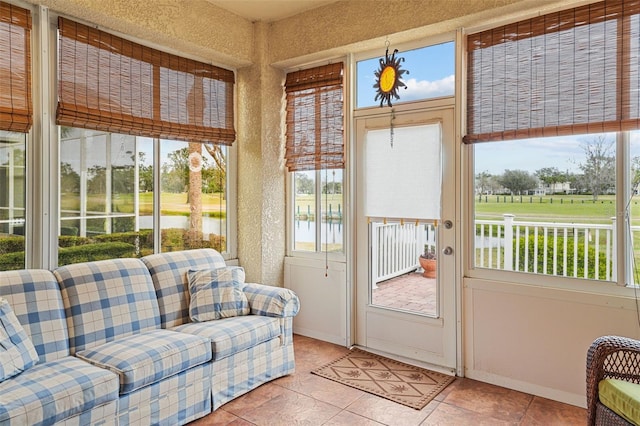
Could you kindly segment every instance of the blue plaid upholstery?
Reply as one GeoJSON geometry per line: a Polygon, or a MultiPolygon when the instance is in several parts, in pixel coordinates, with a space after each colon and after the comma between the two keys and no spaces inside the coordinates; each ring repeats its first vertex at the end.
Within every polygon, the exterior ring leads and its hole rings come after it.
{"type": "Polygon", "coordinates": [[[172,330],[196,335],[208,338],[211,342],[213,360],[218,360],[224,358],[253,347],[261,343],[272,339],[280,335],[280,328],[278,319],[267,317],[251,315],[239,317],[229,318],[214,321],[199,323],[190,323],[175,327],[172,330]]]}
{"type": "Polygon", "coordinates": [[[56,360],[69,355],[68,337],[66,320],[59,286],[54,276],[49,270],[32,270],[8,271],[0,272],[0,297],[7,299],[12,309],[34,346],[38,354],[40,363],[56,360]]]}
{"type": "Polygon", "coordinates": [[[86,425],[99,426],[118,426],[118,401],[114,400],[106,404],[101,405],[72,417],[68,418],[63,422],[58,424],[66,426],[82,426],[86,425]]]}
{"type": "Polygon", "coordinates": [[[66,265],[53,271],[60,285],[62,297],[69,326],[69,337],[71,354],[140,332],[160,328],[158,304],[149,272],[143,263],[138,259],[113,259],[109,260],[66,265]]]}
{"type": "Polygon", "coordinates": [[[282,345],[280,339],[276,338],[225,358],[213,362],[212,389],[213,407],[214,411],[227,402],[271,380],[293,373],[295,368],[293,345],[282,345]]]}
{"type": "Polygon", "coordinates": [[[211,363],[207,362],[132,393],[121,395],[119,402],[119,425],[128,425],[150,424],[157,425],[181,425],[201,417],[211,412],[211,380],[212,374],[211,363]]]}
{"type": "Polygon", "coordinates": [[[154,330],[135,335],[125,337],[88,350],[77,352],[76,356],[96,366],[107,369],[117,374],[120,379],[120,394],[126,394],[211,360],[211,346],[207,338],[165,330],[154,330]]]}
{"type": "Polygon", "coordinates": [[[299,299],[295,293],[289,289],[252,283],[247,283],[243,289],[247,297],[251,308],[251,314],[275,317],[293,317],[298,313],[300,306],[299,299]]]}
{"type": "Polygon", "coordinates": [[[0,382],[21,373],[35,365],[38,361],[38,355],[32,343],[16,317],[6,299],[0,298],[0,382]]]}
{"type": "Polygon", "coordinates": [[[109,371],[93,366],[73,357],[65,357],[57,360],[37,365],[17,376],[0,384],[0,424],[31,425],[53,424],[77,416],[92,417],[90,413],[82,414],[97,408],[98,414],[102,413],[101,406],[117,400],[118,396],[118,377],[109,371]]]}
{"type": "Polygon", "coordinates": [[[232,266],[223,268],[188,271],[188,276],[190,299],[189,310],[191,321],[207,321],[244,315],[248,315],[250,310],[248,300],[242,290],[245,278],[244,268],[232,266]]]}
{"type": "Polygon", "coordinates": [[[189,306],[190,296],[188,290],[188,284],[187,271],[192,270],[197,270],[226,267],[226,263],[220,253],[212,249],[196,249],[176,252],[172,252],[150,255],[141,259],[148,268],[151,274],[157,297],[160,311],[160,319],[162,327],[167,329],[190,322],[189,313],[189,306]]]}

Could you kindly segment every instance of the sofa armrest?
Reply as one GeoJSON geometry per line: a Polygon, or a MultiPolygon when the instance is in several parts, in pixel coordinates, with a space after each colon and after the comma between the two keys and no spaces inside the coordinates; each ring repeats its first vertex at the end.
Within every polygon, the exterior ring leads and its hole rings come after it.
{"type": "Polygon", "coordinates": [[[246,283],[243,290],[248,299],[251,311],[250,313],[256,315],[285,318],[294,316],[298,313],[300,305],[299,299],[295,293],[289,289],[254,283],[246,283]]]}
{"type": "Polygon", "coordinates": [[[598,385],[601,380],[609,378],[619,379],[636,383],[640,383],[640,341],[634,339],[618,336],[603,336],[598,338],[593,342],[588,350],[586,363],[587,405],[588,425],[596,425],[596,407],[598,400],[598,385]]]}

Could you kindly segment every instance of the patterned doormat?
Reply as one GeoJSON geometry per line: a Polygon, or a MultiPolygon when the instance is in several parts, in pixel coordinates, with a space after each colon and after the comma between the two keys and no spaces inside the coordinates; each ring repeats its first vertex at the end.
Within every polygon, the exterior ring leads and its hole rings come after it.
{"type": "Polygon", "coordinates": [[[420,410],[448,385],[455,380],[455,377],[410,365],[356,349],[352,349],[348,354],[324,366],[312,371],[312,373],[326,378],[399,403],[415,409],[420,410]]]}

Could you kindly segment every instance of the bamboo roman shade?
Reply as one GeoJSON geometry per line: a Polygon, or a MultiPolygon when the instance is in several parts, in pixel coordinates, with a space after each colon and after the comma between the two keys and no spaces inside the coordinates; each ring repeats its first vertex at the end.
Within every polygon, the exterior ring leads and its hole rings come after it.
{"type": "Polygon", "coordinates": [[[466,143],[562,135],[632,130],[640,127],[640,2],[636,0],[609,0],[538,17],[467,36],[468,58],[468,99],[466,143]]]}
{"type": "Polygon", "coordinates": [[[32,24],[30,11],[0,1],[0,130],[20,132],[27,133],[32,125],[31,62],[30,36],[32,24]]]}
{"type": "Polygon", "coordinates": [[[233,95],[234,75],[232,71],[173,55],[140,45],[102,31],[59,17],[59,54],[57,123],[61,125],[150,137],[198,142],[210,142],[229,145],[235,140],[233,95]]]}
{"type": "Polygon", "coordinates": [[[308,69],[287,74],[285,86],[287,99],[286,128],[286,166],[290,172],[297,171],[344,168],[343,113],[343,62],[308,69]]]}

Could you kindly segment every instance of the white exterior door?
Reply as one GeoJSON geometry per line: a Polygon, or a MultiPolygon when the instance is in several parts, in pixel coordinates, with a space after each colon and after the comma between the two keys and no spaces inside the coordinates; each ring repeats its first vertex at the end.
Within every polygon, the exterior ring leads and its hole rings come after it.
{"type": "Polygon", "coordinates": [[[456,370],[455,259],[455,217],[454,110],[452,105],[439,108],[395,113],[392,120],[389,113],[357,118],[355,159],[356,173],[356,213],[355,276],[356,290],[355,345],[374,351],[437,366],[452,372],[456,370]],[[420,255],[425,253],[435,259],[420,266],[420,255]],[[436,263],[435,272],[430,272],[428,263],[436,263]]]}

